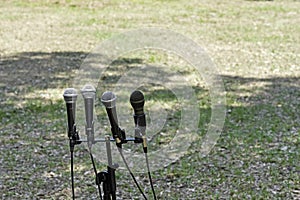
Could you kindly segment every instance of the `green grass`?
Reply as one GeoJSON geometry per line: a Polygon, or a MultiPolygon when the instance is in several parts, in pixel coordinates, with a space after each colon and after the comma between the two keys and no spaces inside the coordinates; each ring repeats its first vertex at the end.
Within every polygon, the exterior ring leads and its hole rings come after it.
{"type": "MultiPolygon", "coordinates": [[[[66,113],[62,93],[64,88],[72,86],[72,78],[86,56],[102,41],[124,31],[146,26],[167,28],[179,32],[196,41],[207,51],[217,66],[226,90],[226,119],[222,133],[216,145],[205,158],[201,153],[201,137],[204,136],[209,126],[211,114],[211,101],[208,88],[192,66],[182,59],[168,52],[153,50],[131,52],[121,57],[110,65],[102,76],[98,86],[102,91],[112,88],[121,76],[130,70],[146,65],[159,65],[169,73],[175,72],[188,78],[189,83],[195,92],[200,110],[200,117],[198,133],[200,139],[192,144],[186,156],[174,163],[153,173],[157,195],[161,199],[298,199],[300,191],[300,119],[299,115],[300,79],[299,59],[300,5],[298,1],[245,1],[241,0],[227,1],[139,1],[117,1],[87,2],[79,0],[61,1],[3,1],[0,6],[0,76],[0,198],[5,199],[71,199],[69,164],[69,149],[66,134],[66,113]]],[[[142,87],[146,98],[146,112],[157,106],[168,116],[167,122],[150,146],[155,150],[171,141],[179,125],[181,114],[181,103],[168,88],[155,84],[149,84],[142,87]]],[[[92,168],[87,150],[82,146],[77,146],[75,154],[76,193],[80,199],[96,199],[97,195],[92,168]]],[[[124,199],[140,199],[128,173],[117,169],[118,194],[124,199]]],[[[105,111],[98,100],[96,107],[96,113],[105,130],[109,128],[105,111]]],[[[149,185],[146,174],[136,174],[151,198],[149,185]]],[[[97,162],[98,171],[105,169],[105,165],[97,162]]]]}

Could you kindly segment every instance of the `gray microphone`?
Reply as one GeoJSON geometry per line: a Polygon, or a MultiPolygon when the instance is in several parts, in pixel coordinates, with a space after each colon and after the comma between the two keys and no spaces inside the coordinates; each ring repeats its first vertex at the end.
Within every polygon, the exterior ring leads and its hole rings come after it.
{"type": "Polygon", "coordinates": [[[86,126],[86,132],[88,143],[88,147],[91,148],[91,147],[94,142],[94,118],[93,120],[94,114],[94,105],[96,90],[92,85],[86,85],[81,89],[81,93],[84,99],[85,107],[86,126]]]}
{"type": "Polygon", "coordinates": [[[67,111],[68,130],[68,136],[69,138],[73,137],[76,132],[75,119],[76,102],[77,98],[77,93],[76,89],[72,88],[67,88],[64,92],[63,96],[66,103],[67,111]]]}

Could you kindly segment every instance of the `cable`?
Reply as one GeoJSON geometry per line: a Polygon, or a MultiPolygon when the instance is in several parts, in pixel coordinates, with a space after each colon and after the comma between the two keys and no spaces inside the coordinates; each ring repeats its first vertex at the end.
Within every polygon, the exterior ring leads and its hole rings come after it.
{"type": "Polygon", "coordinates": [[[145,200],[147,200],[147,198],[139,185],[136,179],[131,171],[125,158],[123,154],[123,152],[121,148],[118,148],[119,151],[125,165],[131,176],[140,192],[143,196],[145,200]]]}
{"type": "Polygon", "coordinates": [[[148,159],[148,155],[149,154],[145,153],[145,157],[147,166],[148,175],[152,191],[154,198],[154,200],[157,200],[154,188],[152,179],[150,171],[149,163],[148,159]]]}
{"type": "Polygon", "coordinates": [[[75,196],[74,183],[74,171],[73,167],[74,169],[73,160],[73,151],[71,151],[71,177],[72,191],[72,199],[75,200],[75,196]]]}
{"type": "MultiPolygon", "coordinates": [[[[97,171],[94,160],[93,156],[91,152],[91,148],[90,151],[90,155],[93,167],[94,172],[96,177],[97,177],[97,171]]],[[[99,191],[100,199],[102,200],[102,197],[100,184],[97,184],[98,190],[99,191]]]]}

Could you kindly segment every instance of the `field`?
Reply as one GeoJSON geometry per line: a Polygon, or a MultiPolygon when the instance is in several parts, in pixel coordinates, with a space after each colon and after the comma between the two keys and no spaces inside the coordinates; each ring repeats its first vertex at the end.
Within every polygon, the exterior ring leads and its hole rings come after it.
{"type": "MultiPolygon", "coordinates": [[[[168,70],[184,75],[195,92],[200,118],[197,130],[198,139],[192,143],[185,156],[167,166],[152,172],[153,178],[158,199],[300,199],[300,19],[300,2],[295,0],[256,1],[236,0],[192,0],[188,1],[178,0],[110,0],[101,1],[61,0],[16,0],[8,1],[2,0],[0,4],[0,165],[0,199],[71,199],[69,155],[68,139],[66,133],[66,109],[62,95],[65,88],[73,86],[73,80],[84,60],[102,42],[127,31],[149,27],[173,31],[193,40],[203,48],[215,64],[226,92],[226,116],[222,132],[214,148],[204,157],[201,151],[201,138],[208,129],[212,110],[209,89],[191,65],[183,59],[166,51],[150,50],[131,52],[120,57],[111,64],[102,76],[98,88],[104,91],[114,87],[120,78],[128,71],[147,65],[164,67],[168,70]]],[[[159,123],[159,118],[168,116],[164,125],[150,147],[156,149],[169,143],[176,132],[181,117],[180,102],[172,93],[163,86],[147,84],[140,88],[145,92],[147,108],[159,123]]],[[[77,146],[75,154],[76,195],[78,199],[98,199],[92,167],[87,150],[82,146],[77,146]]],[[[126,171],[117,169],[118,196],[122,199],[142,199],[126,171]]],[[[107,131],[108,125],[105,110],[98,100],[95,112],[107,131]]],[[[145,173],[137,173],[138,180],[152,200],[151,189],[145,173]]],[[[106,168],[103,163],[97,162],[97,167],[100,171],[106,168]]],[[[130,130],[124,121],[123,127],[130,130]]],[[[133,123],[130,115],[129,126],[133,123]]]]}

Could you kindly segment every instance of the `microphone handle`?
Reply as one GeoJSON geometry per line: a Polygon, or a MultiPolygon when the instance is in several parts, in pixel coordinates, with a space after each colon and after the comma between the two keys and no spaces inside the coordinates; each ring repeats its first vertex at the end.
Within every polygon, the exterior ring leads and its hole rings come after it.
{"type": "Polygon", "coordinates": [[[118,120],[116,112],[116,108],[114,107],[110,108],[106,108],[106,109],[108,116],[111,126],[111,131],[113,135],[114,140],[115,139],[119,137],[119,131],[120,129],[118,125],[118,120]]]}
{"type": "Polygon", "coordinates": [[[85,103],[85,107],[86,123],[86,130],[87,138],[89,146],[94,143],[94,124],[93,117],[94,99],[90,98],[86,98],[85,100],[84,98],[85,103]]]}
{"type": "Polygon", "coordinates": [[[120,128],[118,124],[118,120],[116,112],[116,107],[111,107],[113,108],[106,108],[106,109],[111,126],[111,130],[113,137],[115,140],[116,141],[116,145],[120,148],[122,148],[122,144],[127,142],[126,140],[126,136],[125,131],[120,128]]]}
{"type": "Polygon", "coordinates": [[[141,112],[143,113],[138,115],[136,114],[134,115],[135,129],[135,139],[136,143],[142,143],[143,145],[144,154],[145,153],[147,153],[147,146],[146,129],[146,120],[144,112],[141,112]]]}
{"type": "Polygon", "coordinates": [[[145,114],[140,114],[142,115],[135,115],[134,118],[135,124],[140,127],[146,127],[146,121],[145,114]]]}
{"type": "Polygon", "coordinates": [[[76,103],[75,102],[73,103],[66,103],[67,111],[68,128],[68,136],[69,138],[73,136],[74,136],[75,132],[76,134],[75,118],[76,103]]]}
{"type": "Polygon", "coordinates": [[[147,134],[145,133],[146,129],[146,121],[145,114],[140,114],[142,115],[134,115],[134,118],[135,126],[140,129],[142,135],[143,135],[147,134]]]}

